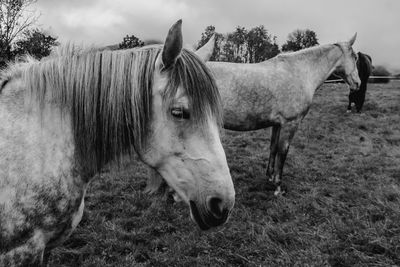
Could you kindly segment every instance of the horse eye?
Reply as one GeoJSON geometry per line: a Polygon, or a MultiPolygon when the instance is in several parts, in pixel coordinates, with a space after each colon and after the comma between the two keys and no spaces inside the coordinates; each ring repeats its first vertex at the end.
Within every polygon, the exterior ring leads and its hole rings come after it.
{"type": "Polygon", "coordinates": [[[186,110],[182,107],[178,107],[180,108],[172,108],[171,111],[171,115],[175,117],[175,118],[182,119],[188,119],[190,118],[190,114],[188,110],[186,110]]]}

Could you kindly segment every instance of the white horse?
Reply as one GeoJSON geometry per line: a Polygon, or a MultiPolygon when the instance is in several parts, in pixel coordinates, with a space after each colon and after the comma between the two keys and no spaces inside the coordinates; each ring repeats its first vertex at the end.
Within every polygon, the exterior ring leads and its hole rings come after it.
{"type": "Polygon", "coordinates": [[[83,213],[85,192],[91,179],[104,165],[125,154],[136,151],[144,162],[155,169],[190,207],[191,216],[201,229],[208,229],[225,223],[234,204],[235,193],[219,134],[219,127],[222,115],[220,97],[214,79],[205,64],[192,52],[182,48],[181,21],[177,21],[169,31],[165,44],[121,51],[70,51],[66,54],[48,58],[39,62],[31,59],[11,66],[1,74],[2,79],[0,98],[0,266],[22,266],[42,264],[44,255],[67,238],[80,221],[83,213]]]}
{"type": "MultiPolygon", "coordinates": [[[[309,110],[315,92],[333,72],[340,76],[349,85],[351,90],[358,90],[360,82],[356,64],[357,57],[352,48],[357,35],[355,35],[347,42],[343,42],[317,46],[292,53],[284,53],[263,62],[252,64],[220,62],[208,62],[207,65],[214,74],[222,99],[224,116],[223,127],[230,130],[241,131],[248,131],[272,127],[269,162],[267,168],[267,175],[276,187],[275,195],[282,193],[281,187],[282,171],[292,139],[299,125],[309,110]]],[[[214,38],[212,37],[205,46],[195,52],[205,59],[210,57],[214,48],[214,38]]],[[[149,182],[148,191],[155,191],[161,180],[154,175],[149,182]]]]}

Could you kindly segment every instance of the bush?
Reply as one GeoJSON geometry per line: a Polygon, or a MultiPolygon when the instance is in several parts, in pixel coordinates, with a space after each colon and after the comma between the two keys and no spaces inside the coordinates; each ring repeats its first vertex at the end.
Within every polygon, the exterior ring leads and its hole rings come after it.
{"type": "MultiPolygon", "coordinates": [[[[375,66],[373,70],[371,76],[389,76],[392,74],[383,66],[375,66]]],[[[389,83],[390,79],[388,78],[370,78],[369,81],[371,83],[389,83]]]]}

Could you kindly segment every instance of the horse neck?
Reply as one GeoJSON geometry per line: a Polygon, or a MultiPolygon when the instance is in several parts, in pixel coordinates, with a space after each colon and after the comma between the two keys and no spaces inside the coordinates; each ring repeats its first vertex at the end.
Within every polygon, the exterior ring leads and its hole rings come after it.
{"type": "Polygon", "coordinates": [[[336,45],[326,45],[313,49],[313,48],[305,52],[301,58],[299,64],[302,73],[303,71],[302,77],[307,77],[306,81],[311,95],[313,95],[316,89],[323,84],[326,80],[334,71],[341,63],[341,58],[343,54],[341,48],[336,45]]]}

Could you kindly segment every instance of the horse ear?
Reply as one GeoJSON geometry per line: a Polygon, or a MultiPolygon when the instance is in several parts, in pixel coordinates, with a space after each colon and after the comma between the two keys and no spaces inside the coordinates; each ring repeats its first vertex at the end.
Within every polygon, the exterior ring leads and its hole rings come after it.
{"type": "Polygon", "coordinates": [[[209,61],[213,53],[215,45],[215,34],[213,34],[206,44],[201,47],[195,52],[197,56],[199,56],[204,62],[209,61]]]}
{"type": "Polygon", "coordinates": [[[349,41],[350,46],[352,46],[354,43],[356,39],[357,35],[357,33],[354,34],[354,35],[349,41]]]}
{"type": "Polygon", "coordinates": [[[182,49],[182,20],[178,20],[169,30],[163,49],[162,54],[162,58],[163,68],[166,69],[170,67],[175,64],[175,62],[180,53],[182,49]]]}

